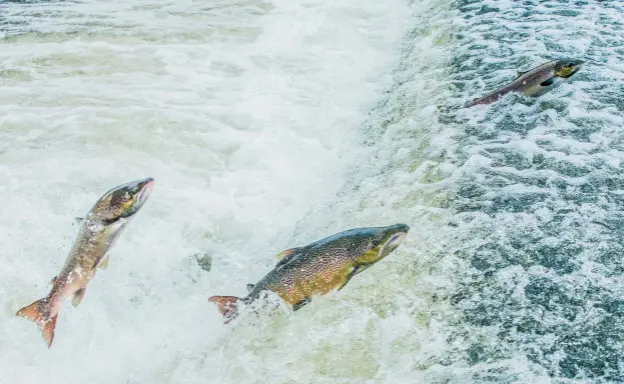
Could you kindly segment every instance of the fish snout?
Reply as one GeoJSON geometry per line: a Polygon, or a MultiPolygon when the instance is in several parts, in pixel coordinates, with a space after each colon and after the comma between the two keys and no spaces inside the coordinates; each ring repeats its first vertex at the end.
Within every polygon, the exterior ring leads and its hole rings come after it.
{"type": "Polygon", "coordinates": [[[578,59],[567,58],[563,59],[557,61],[554,69],[555,73],[558,77],[564,78],[568,78],[572,76],[578,72],[582,68],[585,63],[585,61],[578,59]]]}
{"type": "Polygon", "coordinates": [[[150,177],[147,178],[138,182],[139,194],[137,198],[139,204],[141,204],[151,195],[153,188],[154,183],[154,179],[150,177]]]}
{"type": "Polygon", "coordinates": [[[391,226],[389,229],[392,233],[388,238],[383,247],[382,252],[383,255],[386,255],[394,251],[398,246],[402,244],[406,237],[410,229],[408,225],[401,223],[391,226]]]}
{"type": "Polygon", "coordinates": [[[407,224],[401,223],[397,224],[396,223],[393,227],[398,231],[396,232],[402,232],[406,234],[409,232],[410,228],[407,224]]]}

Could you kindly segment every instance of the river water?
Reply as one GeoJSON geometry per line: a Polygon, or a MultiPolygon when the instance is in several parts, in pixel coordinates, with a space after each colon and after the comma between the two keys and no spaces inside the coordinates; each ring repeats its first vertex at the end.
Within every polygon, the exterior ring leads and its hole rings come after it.
{"type": "Polygon", "coordinates": [[[624,383],[624,244],[624,177],[621,171],[624,155],[624,3],[616,1],[461,0],[383,1],[130,0],[34,1],[0,2],[0,301],[0,383],[273,383],[624,383]],[[295,313],[249,316],[225,327],[209,295],[246,295],[245,284],[256,282],[274,266],[276,253],[352,227],[390,225],[400,221],[412,226],[405,244],[385,260],[351,281],[343,291],[319,298],[295,313]],[[65,302],[58,319],[54,343],[48,351],[35,324],[14,316],[16,310],[46,294],[76,235],[76,222],[102,193],[120,183],[149,176],[156,178],[153,194],[113,247],[108,269],[97,274],[78,309],[65,302]],[[516,73],[558,57],[582,58],[587,64],[571,81],[537,100],[512,95],[495,104],[463,110],[453,108],[513,79],[516,73]],[[212,259],[210,271],[200,268],[193,255],[200,253],[212,259]]]}

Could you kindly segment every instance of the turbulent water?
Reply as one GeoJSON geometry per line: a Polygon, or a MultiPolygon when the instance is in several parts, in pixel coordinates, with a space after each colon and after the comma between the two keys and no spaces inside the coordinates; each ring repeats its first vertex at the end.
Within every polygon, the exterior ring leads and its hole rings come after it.
{"type": "Polygon", "coordinates": [[[0,384],[8,383],[349,383],[624,383],[624,209],[624,133],[624,3],[616,1],[406,0],[369,1],[209,0],[32,1],[0,2],[0,261],[0,384]],[[295,313],[248,315],[225,327],[209,295],[242,295],[274,265],[276,253],[352,227],[390,225],[400,221],[412,226],[406,241],[394,254],[353,279],[343,291],[319,298],[295,313]],[[59,315],[54,343],[48,351],[35,324],[14,316],[16,310],[45,295],[76,237],[76,222],[106,189],[147,175],[156,179],[153,195],[112,248],[109,267],[96,275],[78,309],[66,302],[59,315]],[[456,107],[513,79],[516,73],[558,57],[582,58],[586,66],[567,83],[537,100],[511,95],[493,105],[462,109],[456,107]],[[209,272],[196,264],[196,253],[213,259],[209,272]]]}

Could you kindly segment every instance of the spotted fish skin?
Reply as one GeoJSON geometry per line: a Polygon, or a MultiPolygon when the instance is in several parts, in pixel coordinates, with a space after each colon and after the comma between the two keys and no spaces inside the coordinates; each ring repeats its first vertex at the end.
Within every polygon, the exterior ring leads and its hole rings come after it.
{"type": "Polygon", "coordinates": [[[493,103],[509,93],[514,92],[521,93],[530,97],[539,97],[550,91],[560,84],[564,82],[580,70],[584,63],[583,61],[576,59],[560,59],[547,62],[526,72],[519,73],[517,78],[503,87],[481,98],[478,98],[464,105],[464,109],[476,105],[493,103]]]}
{"type": "Polygon", "coordinates": [[[150,195],[154,181],[151,177],[119,185],[106,192],[95,204],[81,221],[80,228],[75,241],[59,274],[51,280],[52,288],[47,296],[19,310],[16,315],[35,322],[41,330],[44,339],[49,349],[53,341],[57,316],[63,303],[67,298],[72,297],[72,305],[78,306],[85,294],[89,281],[94,278],[98,268],[104,269],[108,266],[109,251],[131,218],[143,205],[150,195]]]}
{"type": "Polygon", "coordinates": [[[213,296],[208,300],[217,304],[227,323],[237,316],[237,305],[239,301],[249,304],[257,300],[263,291],[270,291],[279,295],[281,299],[292,306],[295,311],[309,303],[313,295],[324,295],[335,289],[342,289],[352,277],[384,258],[398,247],[405,238],[409,230],[408,226],[403,223],[384,227],[355,228],[322,239],[305,246],[286,250],[278,255],[279,260],[274,269],[256,284],[248,286],[249,294],[242,298],[231,296],[213,296]]]}

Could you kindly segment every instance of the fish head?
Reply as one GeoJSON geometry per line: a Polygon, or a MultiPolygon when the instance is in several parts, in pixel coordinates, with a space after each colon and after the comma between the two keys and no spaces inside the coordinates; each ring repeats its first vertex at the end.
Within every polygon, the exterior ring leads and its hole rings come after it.
{"type": "Polygon", "coordinates": [[[556,76],[567,79],[575,74],[580,70],[584,63],[584,61],[577,59],[561,59],[556,61],[554,69],[554,72],[556,76]]]}
{"type": "Polygon", "coordinates": [[[134,215],[144,204],[150,195],[153,187],[154,178],[146,178],[140,180],[132,181],[113,188],[104,194],[94,206],[89,214],[90,218],[100,221],[106,224],[117,222],[120,219],[127,219],[134,215]]]}
{"type": "Polygon", "coordinates": [[[372,264],[384,258],[397,249],[400,244],[404,241],[410,228],[405,224],[400,223],[385,227],[363,228],[360,233],[356,233],[354,237],[353,242],[357,245],[354,249],[355,251],[352,255],[357,264],[372,264]]]}

